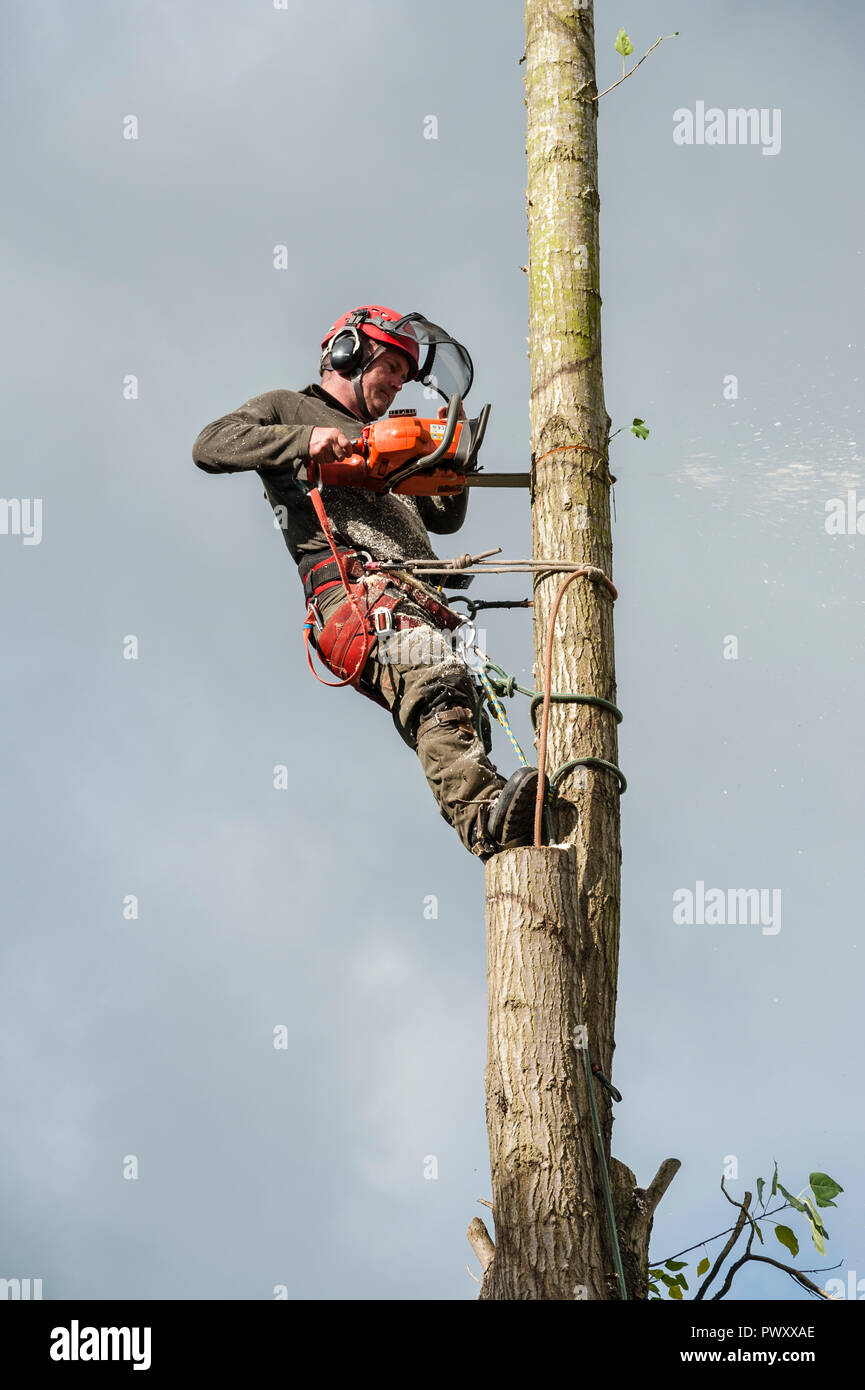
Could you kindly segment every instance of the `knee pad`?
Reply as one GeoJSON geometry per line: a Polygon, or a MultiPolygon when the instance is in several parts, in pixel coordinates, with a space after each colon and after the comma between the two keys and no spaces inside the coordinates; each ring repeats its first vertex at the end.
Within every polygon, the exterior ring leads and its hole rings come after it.
{"type": "Polygon", "coordinates": [[[452,708],[458,706],[466,706],[474,711],[477,703],[477,696],[474,684],[467,672],[463,674],[458,673],[446,681],[439,680],[430,682],[424,691],[422,706],[424,717],[439,709],[452,708]]]}
{"type": "MultiPolygon", "coordinates": [[[[479,696],[473,680],[467,674],[463,677],[457,677],[447,682],[435,682],[430,685],[418,722],[416,738],[440,723],[463,724],[477,733],[479,696]]],[[[492,750],[492,740],[491,723],[485,708],[480,709],[480,735],[485,754],[490,754],[492,750]]]]}

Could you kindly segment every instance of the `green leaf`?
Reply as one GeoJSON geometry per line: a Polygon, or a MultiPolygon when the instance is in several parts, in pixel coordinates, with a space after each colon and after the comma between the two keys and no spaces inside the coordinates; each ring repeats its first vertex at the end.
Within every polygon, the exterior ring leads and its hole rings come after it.
{"type": "Polygon", "coordinates": [[[761,1244],[764,1244],[764,1240],[761,1229],[758,1223],[755,1220],[754,1225],[754,1229],[759,1239],[761,1244]]]}
{"type": "Polygon", "coordinates": [[[777,1191],[777,1187],[778,1165],[776,1160],[774,1167],[774,1170],[772,1182],[771,1193],[772,1196],[776,1195],[777,1191]]]}
{"type": "Polygon", "coordinates": [[[837,1205],[832,1199],[844,1190],[839,1184],[825,1173],[814,1172],[809,1175],[810,1184],[818,1207],[825,1207],[837,1205]]]}
{"type": "Polygon", "coordinates": [[[758,1201],[762,1206],[763,1202],[763,1198],[762,1195],[765,1184],[763,1178],[757,1178],[757,1191],[758,1201]]]}
{"type": "Polygon", "coordinates": [[[815,1248],[822,1257],[826,1254],[824,1237],[828,1237],[828,1233],[821,1223],[816,1209],[810,1201],[808,1201],[809,1213],[809,1217],[812,1227],[812,1237],[815,1248]]]}
{"type": "Polygon", "coordinates": [[[642,419],[635,418],[630,429],[635,436],[642,439],[648,438],[650,432],[642,419]]]}
{"type": "Polygon", "coordinates": [[[623,26],[620,30],[615,41],[615,51],[624,57],[631,55],[634,50],[633,44],[631,42],[626,31],[623,26]]]}
{"type": "Polygon", "coordinates": [[[670,1289],[670,1298],[676,1300],[682,1300],[682,1293],[681,1288],[677,1285],[673,1285],[670,1289]]]}
{"type": "Polygon", "coordinates": [[[700,1261],[697,1267],[697,1276],[700,1277],[708,1271],[710,1264],[709,1258],[707,1257],[700,1261]]]}
{"type": "Polygon", "coordinates": [[[797,1210],[808,1216],[808,1210],[804,1203],[787,1191],[783,1184],[777,1183],[778,1188],[790,1204],[797,1210]]]}
{"type": "Polygon", "coordinates": [[[792,1229],[784,1225],[777,1225],[775,1228],[775,1233],[780,1243],[790,1250],[791,1254],[795,1257],[799,1254],[799,1246],[797,1238],[792,1229]]]}
{"type": "Polygon", "coordinates": [[[687,1267],[687,1262],[679,1261],[670,1258],[665,1264],[665,1268],[674,1272],[687,1267]]]}
{"type": "Polygon", "coordinates": [[[669,1288],[675,1287],[677,1282],[674,1277],[661,1271],[659,1276],[663,1283],[669,1288]]]}
{"type": "Polygon", "coordinates": [[[684,1275],[680,1273],[677,1276],[677,1283],[687,1291],[689,1287],[684,1275]]]}

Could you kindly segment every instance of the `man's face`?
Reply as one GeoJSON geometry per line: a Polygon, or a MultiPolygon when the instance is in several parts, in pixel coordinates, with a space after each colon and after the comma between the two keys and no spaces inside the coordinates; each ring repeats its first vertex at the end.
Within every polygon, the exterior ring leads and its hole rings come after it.
{"type": "Polygon", "coordinates": [[[397,394],[404,384],[413,366],[406,355],[397,349],[388,347],[363,374],[362,383],[364,396],[370,413],[377,417],[384,415],[391,406],[397,394]]]}

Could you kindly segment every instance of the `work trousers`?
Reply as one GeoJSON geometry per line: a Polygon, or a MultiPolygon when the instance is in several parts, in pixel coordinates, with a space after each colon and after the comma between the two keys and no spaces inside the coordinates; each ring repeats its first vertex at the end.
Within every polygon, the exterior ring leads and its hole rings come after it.
{"type": "MultiPolygon", "coordinates": [[[[406,596],[393,609],[393,617],[404,614],[420,619],[420,626],[380,637],[363,670],[363,684],[385,700],[400,738],[417,754],[442,816],[456,831],[465,847],[481,859],[488,857],[489,845],[485,838],[486,816],[505,781],[490,761],[483,742],[477,735],[478,692],[466,663],[453,649],[452,634],[435,626],[433,618],[406,596]]],[[[341,582],[317,595],[315,601],[324,624],[346,598],[346,591],[341,582]]]]}

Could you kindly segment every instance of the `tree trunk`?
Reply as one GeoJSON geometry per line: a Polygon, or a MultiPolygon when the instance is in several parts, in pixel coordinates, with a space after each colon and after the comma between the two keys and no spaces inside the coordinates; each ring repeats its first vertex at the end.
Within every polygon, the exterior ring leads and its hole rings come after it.
{"type": "Polygon", "coordinates": [[[603,1204],[587,1098],[587,1082],[577,1029],[580,1022],[576,853],[573,847],[514,850],[494,856],[487,866],[489,1020],[486,1087],[493,1198],[497,1238],[496,1253],[481,1297],[512,1299],[604,1299],[616,1296],[603,1204]],[[584,1114],[588,1123],[575,1122],[584,1114]]]}
{"type": "MultiPolygon", "coordinates": [[[[485,1273],[480,1298],[606,1299],[646,1297],[648,1242],[654,1209],[679,1165],[667,1159],[647,1192],[636,1187],[633,1173],[610,1156],[612,1114],[609,1093],[589,1079],[575,1031],[583,1023],[592,1060],[611,1077],[618,964],[621,849],[618,775],[592,765],[567,773],[553,808],[554,847],[514,850],[494,856],[486,866],[489,1016],[486,1082],[496,1246],[478,1218],[468,1232],[485,1273]],[[604,1197],[604,1164],[609,1170],[626,1291],[621,1288],[604,1197]],[[603,1162],[593,1132],[589,1086],[594,1086],[603,1162]]],[[[526,50],[533,556],[592,565],[612,579],[608,449],[610,421],[605,408],[602,376],[593,0],[526,0],[526,50]]],[[[612,594],[602,582],[581,576],[570,584],[561,602],[552,643],[551,691],[581,692],[616,703],[612,594]]],[[[616,716],[604,707],[560,702],[550,706],[547,773],[574,758],[597,758],[618,765],[616,716]]],[[[547,627],[562,572],[539,574],[534,587],[535,688],[542,690],[547,627]]]]}

